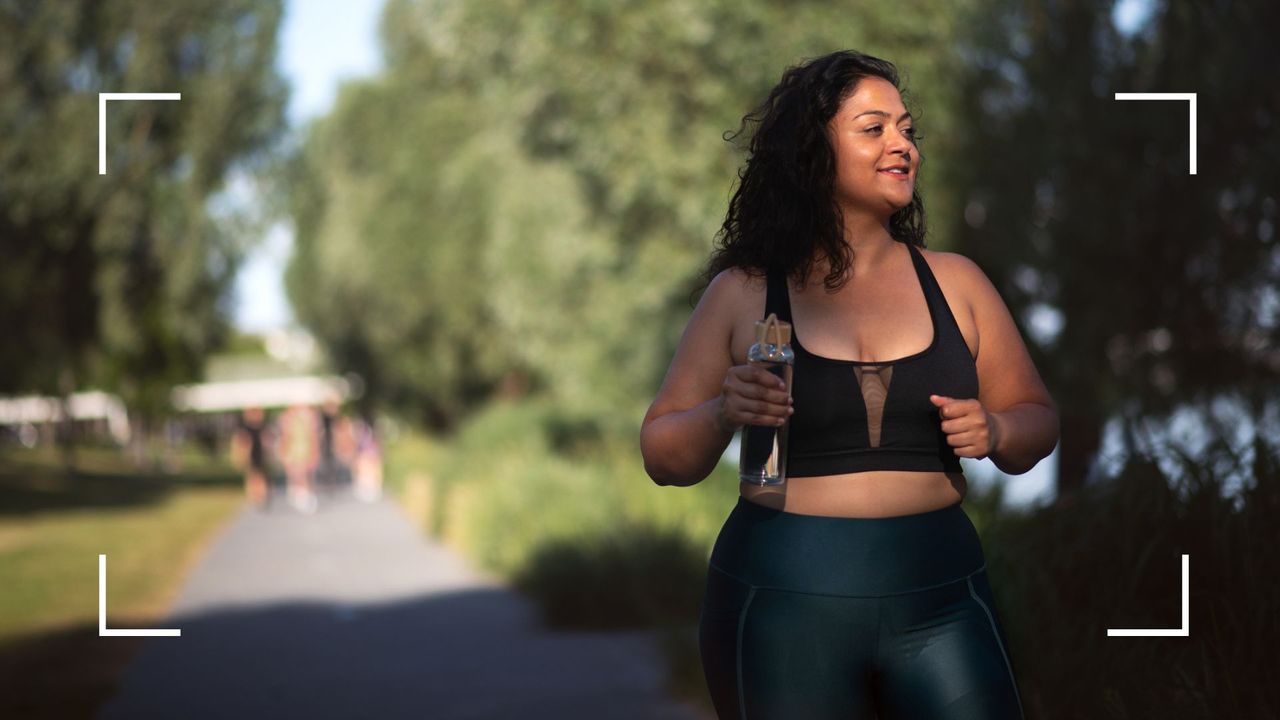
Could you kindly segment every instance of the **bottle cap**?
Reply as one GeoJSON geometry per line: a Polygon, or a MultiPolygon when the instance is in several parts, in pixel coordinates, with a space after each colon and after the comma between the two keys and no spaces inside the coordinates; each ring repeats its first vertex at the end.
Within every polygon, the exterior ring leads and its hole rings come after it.
{"type": "Polygon", "coordinates": [[[755,322],[756,336],[756,342],[760,344],[771,344],[779,347],[790,342],[791,326],[788,322],[779,320],[775,313],[771,313],[764,320],[755,322]]]}

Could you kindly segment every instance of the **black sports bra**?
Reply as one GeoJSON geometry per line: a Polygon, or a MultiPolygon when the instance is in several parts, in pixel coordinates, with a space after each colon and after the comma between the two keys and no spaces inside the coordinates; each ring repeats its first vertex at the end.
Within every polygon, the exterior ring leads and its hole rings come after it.
{"type": "MultiPolygon", "coordinates": [[[[908,244],[911,258],[925,296],[934,331],[932,343],[922,352],[891,361],[869,362],[825,358],[806,351],[792,324],[792,346],[795,356],[792,390],[794,412],[788,430],[787,475],[794,477],[828,475],[876,470],[961,472],[960,461],[946,441],[937,407],[928,400],[931,393],[961,399],[978,397],[977,368],[952,313],[925,259],[917,248],[908,244]]],[[[780,320],[792,321],[788,285],[783,273],[772,270],[769,274],[765,313],[776,312],[780,320]]]]}

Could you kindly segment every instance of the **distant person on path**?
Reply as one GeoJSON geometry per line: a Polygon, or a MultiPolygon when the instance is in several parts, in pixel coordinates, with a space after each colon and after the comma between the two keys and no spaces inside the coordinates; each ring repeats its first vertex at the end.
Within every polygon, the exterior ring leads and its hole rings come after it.
{"type": "Polygon", "coordinates": [[[925,250],[924,204],[915,189],[921,158],[916,121],[903,105],[897,70],[889,61],[844,50],[789,68],[761,106],[742,122],[754,124],[748,155],[703,280],[708,284],[686,328],[661,388],[643,421],[641,445],[647,472],[658,485],[691,486],[709,476],[736,430],[746,426],[789,427],[785,481],[775,486],[744,482],[711,553],[698,633],[704,674],[719,717],[761,720],[829,718],[1000,719],[1023,717],[1013,666],[995,610],[978,534],[961,506],[967,486],[959,458],[991,458],[1004,473],[1023,474],[1051,452],[1058,439],[1058,414],[1001,297],[978,265],[958,254],[925,250]],[[757,322],[771,313],[789,323],[795,359],[790,392],[778,377],[746,360],[757,322]]]}
{"type": "Polygon", "coordinates": [[[357,498],[365,502],[374,502],[381,498],[383,471],[381,450],[372,424],[361,419],[354,422],[356,442],[356,455],[354,469],[354,491],[357,498]]]}
{"type": "Polygon", "coordinates": [[[349,419],[342,415],[340,403],[337,398],[331,397],[325,401],[319,415],[320,425],[319,445],[320,449],[316,477],[318,488],[328,495],[335,495],[350,486],[353,463],[355,459],[356,443],[352,425],[349,419]]]}
{"type": "Polygon", "coordinates": [[[318,505],[313,486],[313,476],[319,463],[319,424],[316,411],[312,406],[296,405],[286,410],[279,419],[281,432],[280,443],[280,459],[285,471],[288,501],[296,509],[305,513],[313,513],[318,505]]]}
{"type": "Polygon", "coordinates": [[[249,407],[244,409],[239,427],[232,439],[233,462],[244,472],[245,491],[247,499],[256,507],[264,507],[268,494],[267,460],[268,428],[264,411],[259,407],[249,407]]]}

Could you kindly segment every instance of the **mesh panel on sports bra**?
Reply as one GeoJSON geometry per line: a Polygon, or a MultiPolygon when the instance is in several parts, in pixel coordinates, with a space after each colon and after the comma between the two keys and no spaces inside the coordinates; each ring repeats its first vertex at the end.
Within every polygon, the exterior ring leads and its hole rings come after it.
{"type": "Polygon", "coordinates": [[[863,397],[867,420],[870,447],[879,447],[884,407],[893,370],[893,365],[868,365],[852,367],[863,397]]]}

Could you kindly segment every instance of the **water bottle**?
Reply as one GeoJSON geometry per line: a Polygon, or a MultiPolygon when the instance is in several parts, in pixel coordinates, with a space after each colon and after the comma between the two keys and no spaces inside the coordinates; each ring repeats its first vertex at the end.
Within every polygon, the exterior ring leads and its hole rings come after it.
{"type": "MultiPolygon", "coordinates": [[[[788,419],[780,426],[761,426],[745,425],[742,430],[739,471],[740,481],[762,486],[777,486],[785,483],[788,423],[788,419]]],[[[790,395],[795,353],[790,347],[791,325],[778,319],[773,312],[765,320],[756,322],[756,342],[748,349],[747,359],[750,364],[762,367],[783,380],[786,393],[790,395]]]]}

